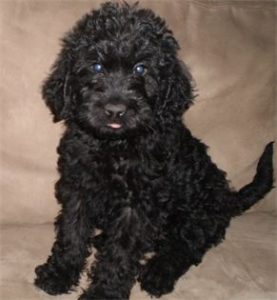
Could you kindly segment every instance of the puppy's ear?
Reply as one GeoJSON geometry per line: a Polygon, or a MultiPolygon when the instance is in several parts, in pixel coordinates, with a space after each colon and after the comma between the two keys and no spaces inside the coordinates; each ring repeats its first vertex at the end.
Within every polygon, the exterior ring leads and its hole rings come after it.
{"type": "Polygon", "coordinates": [[[193,102],[194,97],[193,91],[194,93],[194,81],[185,63],[177,59],[176,59],[172,70],[171,75],[167,80],[166,87],[164,95],[165,95],[165,106],[167,106],[167,109],[171,111],[171,114],[176,115],[181,117],[184,111],[189,108],[189,107],[193,102]]]}
{"type": "Polygon", "coordinates": [[[69,82],[71,74],[71,59],[69,53],[63,49],[60,53],[56,61],[52,67],[50,74],[43,84],[42,89],[42,96],[53,115],[54,123],[70,117],[71,111],[71,105],[72,97],[71,88],[69,82]]]}

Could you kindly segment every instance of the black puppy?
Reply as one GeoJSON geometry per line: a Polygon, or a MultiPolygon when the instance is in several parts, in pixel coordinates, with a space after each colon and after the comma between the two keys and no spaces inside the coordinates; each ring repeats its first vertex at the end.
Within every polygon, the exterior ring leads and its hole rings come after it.
{"type": "Polygon", "coordinates": [[[206,251],[222,241],[231,218],[244,212],[271,190],[273,183],[273,143],[268,144],[258,164],[256,175],[251,183],[238,191],[230,189],[224,172],[218,169],[207,154],[206,146],[193,136],[181,121],[182,114],[192,103],[194,97],[189,74],[185,66],[177,58],[178,44],[163,20],[156,16],[152,11],[125,4],[121,5],[109,2],[82,18],[63,41],[63,47],[49,77],[43,85],[43,97],[54,116],[54,121],[65,120],[66,130],[58,148],[59,157],[58,168],[61,176],[56,185],[56,196],[62,208],[55,224],[57,237],[50,256],[45,264],[36,268],[36,285],[50,294],[65,293],[78,284],[80,274],[93,244],[97,249],[96,259],[91,272],[91,285],[79,299],[127,299],[137,278],[142,288],[150,294],[158,297],[173,290],[175,281],[193,265],[199,264],[206,251]],[[144,264],[139,263],[149,251],[155,255],[144,264]],[[102,233],[96,237],[94,229],[101,229],[102,233]]]}

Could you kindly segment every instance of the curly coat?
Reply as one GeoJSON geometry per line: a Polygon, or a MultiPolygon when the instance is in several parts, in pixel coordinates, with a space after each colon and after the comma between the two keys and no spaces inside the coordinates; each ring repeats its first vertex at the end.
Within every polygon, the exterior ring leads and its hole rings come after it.
{"type": "Polygon", "coordinates": [[[126,4],[121,5],[109,2],[82,18],[63,40],[63,47],[43,87],[43,96],[54,117],[55,122],[63,120],[66,126],[66,130],[58,148],[59,157],[58,168],[61,177],[56,185],[56,197],[62,209],[56,220],[56,239],[51,254],[46,263],[36,268],[36,286],[53,295],[67,292],[77,285],[92,245],[98,250],[90,275],[92,283],[79,299],[128,299],[136,278],[149,294],[158,297],[172,291],[177,280],[193,265],[199,264],[206,251],[222,241],[231,218],[244,212],[271,190],[273,183],[273,168],[272,163],[273,143],[268,144],[259,162],[256,175],[250,184],[235,192],[230,188],[225,175],[211,160],[207,153],[207,147],[190,133],[182,122],[182,114],[192,103],[194,98],[191,77],[185,65],[177,58],[178,44],[163,20],[150,11],[126,4]],[[155,253],[150,259],[145,257],[148,252],[155,253]],[[96,229],[100,229],[102,234],[96,235],[96,229]],[[145,258],[146,263],[141,262],[145,258]]]}

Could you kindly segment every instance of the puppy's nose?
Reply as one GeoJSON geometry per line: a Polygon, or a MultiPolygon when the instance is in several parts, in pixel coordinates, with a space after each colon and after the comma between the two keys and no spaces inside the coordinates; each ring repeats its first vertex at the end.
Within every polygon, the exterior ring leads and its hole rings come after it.
{"type": "Polygon", "coordinates": [[[106,115],[112,117],[122,117],[126,112],[127,107],[123,104],[106,104],[104,108],[105,112],[106,115]]]}

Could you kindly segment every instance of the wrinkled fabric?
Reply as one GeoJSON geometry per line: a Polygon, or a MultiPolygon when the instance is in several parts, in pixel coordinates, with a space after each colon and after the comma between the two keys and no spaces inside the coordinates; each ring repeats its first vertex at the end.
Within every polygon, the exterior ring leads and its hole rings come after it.
{"type": "MultiPolygon", "coordinates": [[[[64,129],[62,124],[53,124],[48,110],[41,99],[40,88],[59,50],[59,40],[83,14],[98,6],[101,1],[35,0],[0,0],[0,40],[1,166],[0,178],[1,190],[1,204],[0,219],[2,224],[0,238],[1,255],[0,278],[0,299],[7,300],[55,299],[36,289],[32,284],[35,266],[46,260],[54,239],[53,222],[59,208],[54,198],[54,184],[58,177],[56,170],[56,147],[64,129]]],[[[213,159],[228,175],[228,179],[235,188],[239,188],[252,180],[258,159],[266,143],[276,138],[275,91],[276,81],[275,48],[276,26],[276,2],[272,0],[217,0],[147,0],[139,2],[141,6],[152,8],[158,14],[166,19],[169,26],[174,32],[181,46],[179,56],[188,66],[196,83],[195,92],[197,96],[195,102],[183,119],[195,135],[209,145],[209,152],[213,159]]],[[[160,299],[262,300],[277,299],[276,280],[276,193],[274,189],[267,197],[244,215],[233,221],[223,244],[207,253],[202,264],[192,269],[177,283],[175,291],[160,299]]],[[[132,292],[131,300],[145,300],[151,298],[136,285],[132,292]]],[[[76,299],[78,292],[69,295],[56,297],[56,299],[76,299]]]]}

